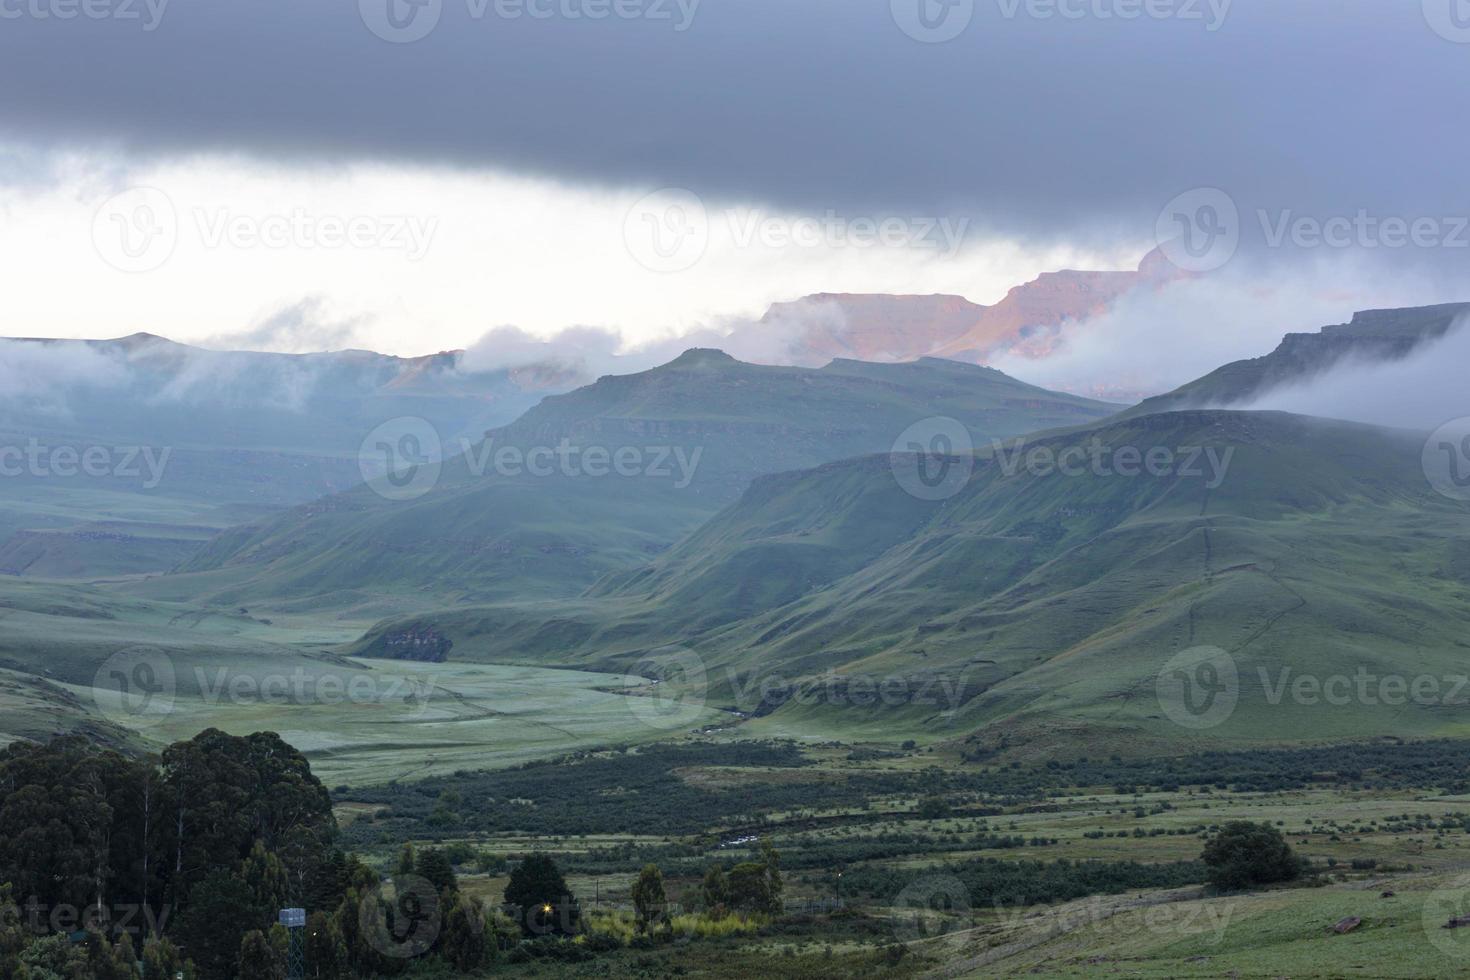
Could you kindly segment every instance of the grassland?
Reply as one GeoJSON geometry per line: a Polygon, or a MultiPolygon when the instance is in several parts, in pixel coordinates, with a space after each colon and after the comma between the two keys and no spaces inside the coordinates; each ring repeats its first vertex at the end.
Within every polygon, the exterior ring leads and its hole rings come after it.
{"type": "Polygon", "coordinates": [[[329,785],[376,783],[469,769],[502,767],[600,745],[635,744],[716,722],[723,713],[654,697],[645,679],[616,674],[529,667],[377,661],[342,657],[335,649],[365,628],[362,620],[288,611],[233,609],[133,598],[94,586],[10,579],[0,591],[0,736],[37,738],[58,730],[79,730],[110,743],[152,750],[212,727],[236,734],[273,730],[304,752],[329,785]],[[145,706],[124,687],[140,665],[160,695],[145,706]]]}
{"type": "MultiPolygon", "coordinates": [[[[1368,769],[1349,775],[1321,771],[1320,755],[1261,752],[1217,762],[1224,786],[1211,780],[1173,787],[1068,786],[1073,774],[1044,767],[978,767],[945,760],[943,771],[968,770],[973,781],[936,779],[932,753],[921,749],[874,758],[834,743],[800,750],[696,738],[683,750],[656,746],[634,753],[593,753],[557,766],[430,781],[433,821],[408,821],[410,794],[347,794],[340,806],[353,844],[386,866],[405,839],[455,853],[465,890],[497,902],[506,884],[506,862],[536,850],[555,855],[586,910],[630,915],[632,883],[644,863],[660,865],[678,909],[696,910],[702,870],[752,858],[751,834],[768,837],[782,854],[788,915],[753,935],[602,955],[584,964],[501,964],[488,976],[642,976],[661,975],[808,977],[877,976],[1420,977],[1457,975],[1470,968],[1470,941],[1440,925],[1470,909],[1470,797],[1448,794],[1437,782],[1464,773],[1462,744],[1436,747],[1433,775],[1408,748],[1385,747],[1368,769]],[[1294,887],[1219,896],[1204,890],[1198,856],[1212,830],[1231,820],[1271,823],[1312,866],[1310,878],[1294,887]],[[648,813],[642,829],[571,831],[550,816],[564,807],[557,787],[563,782],[598,800],[604,825],[622,826],[624,814],[648,813]],[[520,798],[525,828],[464,832],[482,789],[520,798]],[[652,806],[672,793],[661,772],[697,794],[675,802],[690,821],[659,820],[652,806]],[[1281,772],[1289,786],[1260,791],[1234,784],[1243,760],[1260,772],[1281,772]],[[1337,936],[1330,927],[1351,915],[1364,920],[1357,931],[1337,936]],[[1176,879],[1168,886],[1132,885],[1158,875],[1176,879]],[[732,798],[744,799],[749,814],[732,809],[732,798]],[[944,813],[925,812],[937,797],[944,813]]],[[[1180,768],[1205,774],[1213,763],[1157,761],[1154,779],[1168,784],[1180,768]]],[[[1122,762],[1116,774],[1148,772],[1146,764],[1122,762]]]]}
{"type": "MultiPolygon", "coordinates": [[[[273,730],[308,757],[315,772],[331,787],[416,779],[470,769],[500,768],[608,744],[636,744],[662,737],[664,729],[650,727],[635,709],[649,702],[639,694],[643,680],[624,676],[532,668],[349,660],[329,663],[302,662],[284,673],[278,661],[258,661],[204,671],[164,716],[138,726],[137,733],[160,745],[187,738],[210,726],[234,734],[273,730]],[[246,694],[229,694],[238,685],[246,694]]],[[[678,705],[664,717],[669,725],[685,729],[708,722],[717,713],[678,705]]]]}

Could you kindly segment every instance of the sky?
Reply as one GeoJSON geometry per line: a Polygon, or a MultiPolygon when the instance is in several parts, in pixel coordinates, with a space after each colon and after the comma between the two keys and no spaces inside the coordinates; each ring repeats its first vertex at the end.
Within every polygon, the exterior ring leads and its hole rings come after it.
{"type": "Polygon", "coordinates": [[[1041,272],[1062,268],[1130,268],[1154,246],[1211,281],[1136,299],[1044,366],[1017,369],[1083,386],[1099,372],[1190,376],[1177,361],[1255,355],[1272,334],[1346,320],[1356,308],[1462,299],[1470,232],[1463,166],[1470,137],[1470,15],[1461,0],[375,0],[188,0],[0,0],[0,266],[8,272],[0,304],[7,336],[101,337],[148,331],[203,344],[292,351],[357,346],[404,354],[604,330],[628,347],[757,318],[769,303],[816,292],[955,293],[986,304],[1041,272]]]}

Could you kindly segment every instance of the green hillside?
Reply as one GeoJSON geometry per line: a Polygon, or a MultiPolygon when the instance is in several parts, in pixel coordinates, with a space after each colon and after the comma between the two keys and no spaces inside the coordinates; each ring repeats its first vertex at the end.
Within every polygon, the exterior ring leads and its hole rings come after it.
{"type": "Polygon", "coordinates": [[[966,739],[974,751],[1106,736],[1112,745],[1157,750],[1192,740],[1292,742],[1386,734],[1451,734],[1466,726],[1452,705],[1269,703],[1283,675],[1396,674],[1441,678],[1446,692],[1470,666],[1470,513],[1430,491],[1420,468],[1421,436],[1280,414],[1201,411],[1138,417],[1030,443],[1027,452],[1099,445],[1113,450],[1183,449],[1173,470],[1155,475],[1033,473],[1010,457],[984,459],[960,494],[938,503],[916,499],[897,486],[888,457],[870,457],[759,479],[738,503],[638,572],[610,576],[583,598],[562,604],[461,610],[380,624],[354,649],[387,653],[405,632],[431,630],[451,641],[454,659],[634,667],[672,643],[694,651],[707,667],[711,702],[757,716],[748,726],[754,732],[966,739]],[[1238,708],[1208,731],[1183,728],[1167,718],[1156,691],[1160,671],[1174,655],[1208,644],[1226,651],[1238,666],[1238,708]],[[876,705],[840,695],[851,681],[890,681],[894,691],[876,705]],[[1198,477],[1184,471],[1191,446],[1230,461],[1219,480],[1205,461],[1198,477]]]}
{"type": "Polygon", "coordinates": [[[48,379],[44,391],[0,392],[0,448],[5,468],[0,483],[0,575],[84,579],[166,572],[194,554],[204,542],[226,527],[354,486],[362,480],[358,456],[365,437],[384,421],[404,416],[422,418],[437,430],[445,447],[514,418],[550,391],[567,390],[569,379],[512,377],[506,372],[461,372],[456,354],[407,359],[359,351],[298,355],[200,349],[143,334],[110,341],[0,340],[0,353],[48,379]],[[79,465],[86,453],[94,454],[89,467],[79,465]]]}
{"type": "Polygon", "coordinates": [[[152,597],[202,596],[221,602],[289,600],[333,607],[361,602],[365,596],[390,595],[409,605],[576,596],[608,573],[640,566],[738,497],[762,473],[801,468],[858,454],[888,451],[909,426],[934,416],[953,416],[981,441],[1106,416],[1112,406],[1028,386],[993,370],[935,359],[894,366],[838,361],[821,370],[747,365],[717,351],[694,350],[664,366],[637,375],[610,377],[568,394],[548,398],[513,424],[488,432],[486,441],[447,463],[434,488],[412,500],[388,500],[364,486],[293,510],[273,521],[224,533],[173,575],[138,587],[152,597]],[[551,452],[568,446],[565,464],[551,452]]]}

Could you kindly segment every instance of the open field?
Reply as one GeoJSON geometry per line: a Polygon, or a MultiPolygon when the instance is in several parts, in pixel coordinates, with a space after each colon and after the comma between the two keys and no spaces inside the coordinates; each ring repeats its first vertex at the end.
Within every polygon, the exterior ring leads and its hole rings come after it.
{"type": "Polygon", "coordinates": [[[1020,976],[1051,978],[1114,975],[1150,978],[1334,978],[1354,976],[1378,978],[1451,977],[1470,972],[1470,934],[1442,928],[1448,916],[1461,914],[1470,886],[1464,874],[1414,874],[1337,883],[1318,889],[1297,889],[1156,904],[1136,899],[1082,901],[995,931],[988,952],[960,951],[931,976],[977,978],[1020,976]],[[1347,935],[1336,935],[1331,925],[1351,916],[1363,918],[1363,924],[1347,935]]]}
{"type": "Polygon", "coordinates": [[[329,785],[362,785],[470,769],[496,768],[597,746],[636,744],[717,721],[722,713],[655,697],[645,680],[617,674],[530,667],[379,661],[341,657],[334,648],[361,633],[364,621],[307,612],[212,607],[123,596],[112,590],[75,584],[8,579],[0,592],[0,735],[13,739],[67,726],[109,741],[152,750],[212,727],[236,734],[273,730],[310,757],[314,768],[329,785]]]}
{"type": "MultiPolygon", "coordinates": [[[[472,769],[499,768],[602,745],[639,743],[661,737],[664,730],[650,726],[639,712],[651,699],[620,692],[634,690],[643,682],[625,676],[532,668],[356,660],[326,663],[303,661],[284,671],[277,661],[257,661],[195,671],[187,692],[176,695],[166,712],[146,714],[133,726],[140,736],[160,745],[186,739],[209,726],[238,735],[274,730],[310,759],[314,771],[330,786],[367,784],[414,779],[472,769]]],[[[686,729],[705,722],[714,712],[682,707],[667,717],[669,724],[686,729]]],[[[79,697],[91,692],[78,687],[79,697]]]]}
{"type": "MultiPolygon", "coordinates": [[[[1470,938],[1438,926],[1470,908],[1470,798],[1433,785],[1457,770],[1466,747],[1445,742],[1439,774],[1414,777],[1422,760],[1387,748],[1381,758],[1399,773],[1367,769],[1357,778],[1337,778],[1310,752],[1289,761],[1274,751],[1196,763],[1193,771],[1219,774],[1165,790],[1155,785],[1070,787],[1058,769],[946,765],[939,779],[924,749],[875,758],[837,744],[796,748],[705,738],[570,759],[557,765],[428,781],[429,794],[346,792],[338,808],[355,848],[387,867],[402,842],[447,848],[455,857],[466,892],[499,902],[513,862],[534,850],[554,855],[585,908],[631,915],[631,884],[647,862],[659,865],[678,909],[696,910],[703,869],[753,859],[755,835],[769,837],[781,854],[789,921],[719,945],[719,968],[704,961],[713,949],[699,945],[604,956],[555,976],[639,976],[650,969],[714,976],[830,977],[879,976],[1407,977],[1455,975],[1470,968],[1470,938]],[[1236,819],[1275,825],[1312,868],[1308,880],[1286,889],[1218,896],[1204,890],[1200,853],[1211,832],[1236,819]],[[1282,788],[1250,789],[1244,776],[1252,760],[1258,773],[1282,773],[1282,788]],[[1327,930],[1350,914],[1365,920],[1359,930],[1343,937],[1327,930]],[[512,809],[486,803],[481,791],[517,797],[512,809]],[[664,801],[684,820],[661,815],[664,801]]],[[[553,976],[533,963],[499,967],[488,975],[553,976]]],[[[1131,761],[1110,772],[1136,778],[1148,765],[1131,761]]],[[[1168,783],[1173,762],[1159,760],[1157,778],[1168,783]]]]}

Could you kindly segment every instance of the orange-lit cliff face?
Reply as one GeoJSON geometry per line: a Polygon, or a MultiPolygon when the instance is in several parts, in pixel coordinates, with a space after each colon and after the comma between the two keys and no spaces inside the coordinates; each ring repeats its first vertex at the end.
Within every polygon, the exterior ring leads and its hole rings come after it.
{"type": "Polygon", "coordinates": [[[1066,323],[1085,320],[1107,310],[1118,298],[1140,287],[1157,286],[1183,275],[1156,251],[1145,257],[1137,271],[1062,271],[1047,273],[1012,289],[1003,300],[987,307],[950,295],[816,294],[793,302],[774,304],[761,322],[763,327],[798,326],[801,332],[790,348],[794,363],[819,365],[836,356],[871,360],[906,361],[927,355],[983,363],[1004,350],[1040,358],[1050,352],[1066,323]]]}

